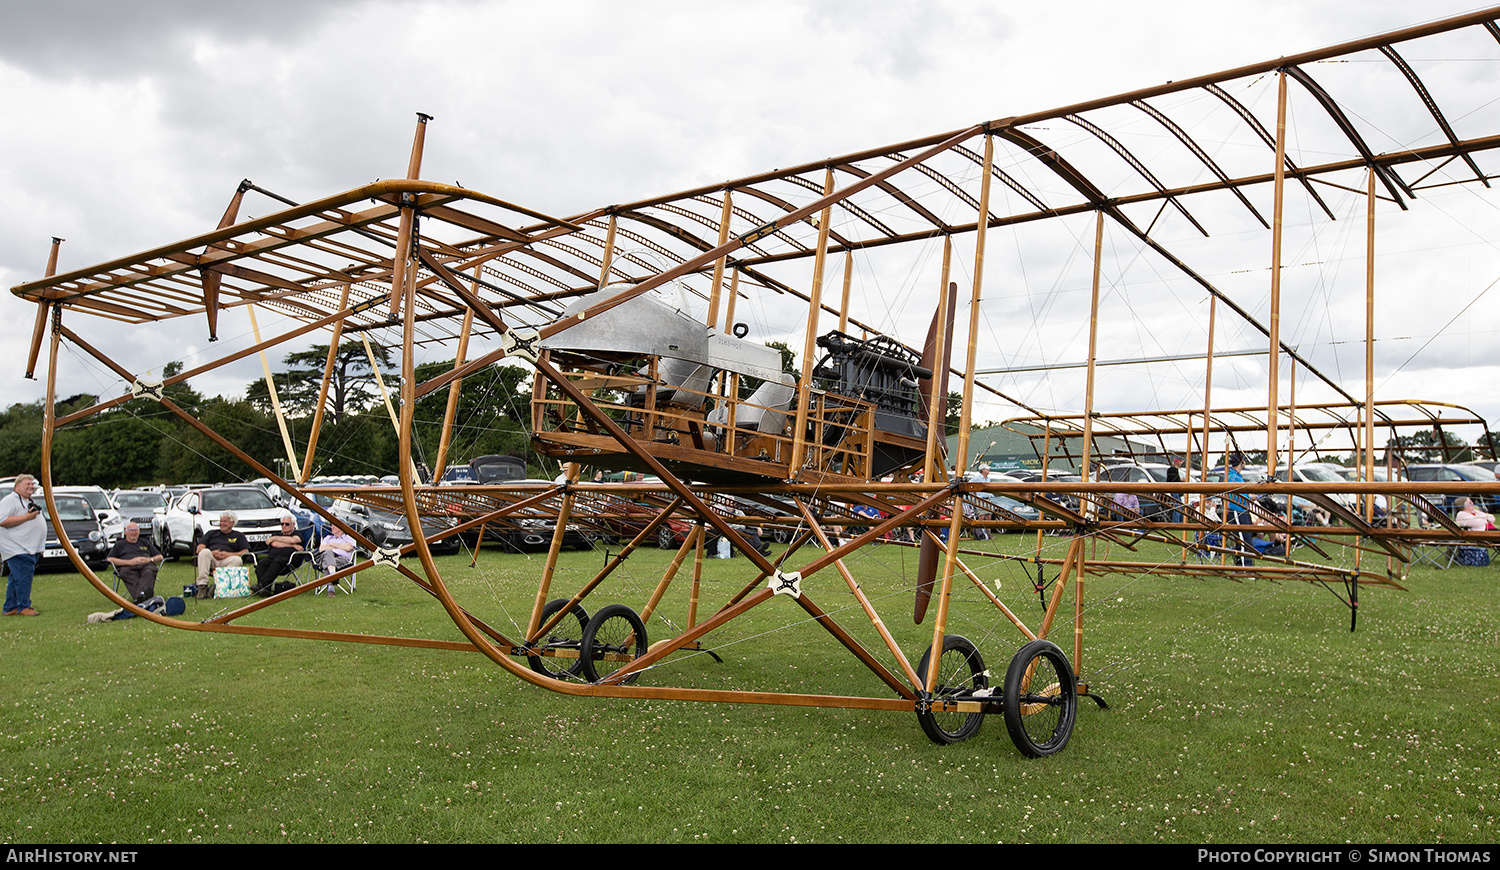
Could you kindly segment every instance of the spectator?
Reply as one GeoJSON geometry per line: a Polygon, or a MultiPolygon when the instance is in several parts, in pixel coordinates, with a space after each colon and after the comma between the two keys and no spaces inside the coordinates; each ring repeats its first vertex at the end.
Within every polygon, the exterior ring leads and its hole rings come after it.
{"type": "Polygon", "coordinates": [[[248,537],[242,532],[233,529],[238,518],[236,514],[226,511],[220,515],[217,528],[210,530],[202,536],[196,552],[197,573],[196,578],[196,599],[214,598],[213,570],[222,567],[238,567],[243,565],[243,557],[250,553],[248,537]]]}
{"type": "MultiPolygon", "coordinates": [[[[1238,525],[1250,525],[1249,500],[1243,493],[1232,491],[1224,496],[1228,522],[1238,525]]],[[[1235,451],[1226,456],[1226,481],[1231,483],[1246,484],[1242,471],[1246,461],[1242,453],[1235,451]]],[[[1236,561],[1240,565],[1252,565],[1253,561],[1250,555],[1256,552],[1253,543],[1253,532],[1245,531],[1237,533],[1240,541],[1239,549],[1245,554],[1236,561]]]]}
{"type": "Polygon", "coordinates": [[[308,539],[304,534],[298,532],[295,517],[289,512],[285,512],[280,519],[280,530],[268,539],[268,549],[265,555],[256,561],[256,584],[251,591],[255,594],[263,597],[271,594],[276,579],[286,572],[292,559],[298,552],[305,552],[308,539]]]}
{"type": "MultiPolygon", "coordinates": [[[[314,560],[319,571],[326,576],[337,572],[353,564],[355,556],[356,542],[348,533],[333,525],[322,538],[314,560]]],[[[336,580],[328,583],[325,590],[331,595],[335,593],[338,584],[336,580]]]]}
{"type": "Polygon", "coordinates": [[[107,558],[124,584],[133,603],[139,603],[156,595],[154,587],[163,557],[151,541],[140,539],[138,523],[131,521],[125,527],[123,537],[116,542],[109,552],[107,558]]]}
{"type": "Polygon", "coordinates": [[[39,612],[32,608],[31,591],[34,570],[45,545],[47,522],[41,519],[40,508],[32,498],[36,485],[35,477],[22,473],[15,479],[12,492],[0,500],[0,556],[9,572],[9,578],[3,615],[38,616],[39,612]]]}
{"type": "Polygon", "coordinates": [[[1496,528],[1494,516],[1477,508],[1470,497],[1463,497],[1460,502],[1460,508],[1455,516],[1455,520],[1460,527],[1467,530],[1495,530],[1496,528]]]}

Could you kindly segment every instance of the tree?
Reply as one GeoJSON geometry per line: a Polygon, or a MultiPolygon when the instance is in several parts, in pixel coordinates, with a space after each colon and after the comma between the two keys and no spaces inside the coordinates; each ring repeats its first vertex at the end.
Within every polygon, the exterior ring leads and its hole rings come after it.
{"type": "MultiPolygon", "coordinates": [[[[202,403],[203,397],[184,381],[164,387],[164,395],[184,410],[191,414],[196,414],[202,403]]],[[[184,365],[181,361],[172,361],[163,366],[162,374],[163,379],[172,377],[182,372],[184,365]]]]}
{"type": "Polygon", "coordinates": [[[944,424],[944,437],[950,437],[957,434],[961,425],[963,396],[961,392],[951,391],[947,396],[944,424]]]}
{"type": "Polygon", "coordinates": [[[0,467],[8,475],[23,472],[38,473],[40,466],[43,419],[43,402],[37,402],[11,405],[0,417],[0,467]]]}
{"type": "Polygon", "coordinates": [[[116,408],[97,416],[88,425],[59,431],[54,439],[53,460],[53,480],[61,485],[95,485],[107,488],[117,488],[137,485],[149,481],[156,469],[163,436],[157,425],[136,417],[127,410],[116,408]]]}
{"type": "MultiPolygon", "coordinates": [[[[462,381],[447,460],[449,464],[492,453],[516,453],[524,456],[528,448],[532,374],[530,370],[512,365],[496,364],[467,376],[462,381]]],[[[430,392],[416,401],[413,432],[422,454],[429,462],[435,461],[449,390],[444,388],[430,392]]],[[[415,378],[418,384],[452,370],[452,359],[417,366],[415,378]]]]}
{"type": "MultiPolygon", "coordinates": [[[[335,426],[353,413],[367,408],[379,402],[376,375],[377,368],[390,390],[394,391],[400,379],[394,372],[390,348],[372,341],[370,347],[376,362],[374,368],[362,341],[350,340],[340,344],[330,376],[330,387],[325,419],[335,426]]],[[[310,349],[287,354],[283,360],[286,370],[272,374],[276,380],[279,399],[285,412],[294,416],[306,416],[314,412],[320,392],[329,345],[314,345],[310,349]]],[[[258,410],[270,414],[272,407],[266,382],[263,378],[252,382],[246,389],[246,399],[258,410]]]]}
{"type": "Polygon", "coordinates": [[[1435,429],[1420,430],[1408,436],[1400,436],[1392,440],[1394,444],[1408,462],[1464,462],[1473,458],[1473,452],[1464,440],[1448,432],[1435,429]]]}
{"type": "MultiPolygon", "coordinates": [[[[182,426],[172,431],[171,437],[163,441],[158,460],[157,475],[160,479],[178,482],[241,480],[257,477],[259,473],[212,439],[192,427],[182,426]]],[[[285,456],[277,426],[271,418],[244,400],[235,401],[221,398],[204,400],[198,419],[224,439],[266,467],[274,468],[276,460],[285,456]]]]}

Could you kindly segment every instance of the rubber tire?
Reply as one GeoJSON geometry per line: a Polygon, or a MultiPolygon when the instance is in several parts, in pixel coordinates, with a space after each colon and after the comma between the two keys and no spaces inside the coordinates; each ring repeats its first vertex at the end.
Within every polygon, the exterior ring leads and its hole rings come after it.
{"type": "MultiPolygon", "coordinates": [[[[590,683],[596,683],[624,667],[629,662],[604,660],[602,656],[612,653],[628,653],[633,642],[634,651],[632,658],[643,656],[649,647],[644,623],[633,609],[623,604],[613,604],[600,609],[589,621],[583,632],[581,643],[581,673],[584,680],[590,683]]],[[[620,684],[627,685],[634,683],[638,675],[633,673],[620,684]]]]}
{"type": "MultiPolygon", "coordinates": [[[[985,664],[975,645],[964,636],[951,634],[944,637],[942,653],[939,659],[939,677],[933,693],[934,702],[946,698],[970,697],[973,691],[989,687],[985,664]]],[[[984,713],[920,712],[916,715],[924,732],[935,744],[944,745],[964,741],[976,735],[983,723],[984,713]]],[[[931,650],[930,645],[922,657],[916,670],[921,685],[925,685],[931,650]]]]}
{"type": "Polygon", "coordinates": [[[663,523],[658,529],[657,536],[657,548],[664,550],[674,550],[678,548],[672,530],[667,524],[663,523]]]}
{"type": "MultiPolygon", "coordinates": [[[[577,620],[563,619],[540,644],[544,648],[571,648],[580,651],[582,637],[590,617],[580,605],[574,605],[571,612],[577,620]]],[[[556,679],[564,680],[577,676],[581,668],[581,658],[569,659],[544,656],[528,656],[528,664],[534,672],[556,679]],[[566,662],[572,662],[566,667],[559,666],[566,662]]],[[[557,599],[547,603],[541,611],[540,624],[545,625],[547,621],[567,603],[567,599],[557,599]]]]}
{"type": "Polygon", "coordinates": [[[1045,757],[1058,753],[1066,746],[1075,722],[1077,709],[1076,679],[1066,655],[1053,642],[1039,639],[1025,644],[1013,658],[1008,669],[1003,690],[1003,709],[1006,725],[1013,742],[1023,755],[1034,758],[1045,757]],[[1044,685],[1040,693],[1032,691],[1031,685],[1038,682],[1044,685]],[[1036,699],[1045,695],[1046,701],[1036,699]]]}

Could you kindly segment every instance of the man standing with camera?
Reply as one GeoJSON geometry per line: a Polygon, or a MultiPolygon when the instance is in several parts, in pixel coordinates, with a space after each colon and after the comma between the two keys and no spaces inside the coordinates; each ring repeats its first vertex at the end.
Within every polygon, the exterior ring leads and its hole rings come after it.
{"type": "Polygon", "coordinates": [[[15,479],[13,491],[0,500],[0,556],[9,571],[9,579],[4,607],[4,616],[38,616],[39,612],[32,608],[31,593],[33,574],[46,540],[46,522],[41,518],[40,507],[32,498],[36,488],[36,479],[28,474],[22,474],[15,479]]]}

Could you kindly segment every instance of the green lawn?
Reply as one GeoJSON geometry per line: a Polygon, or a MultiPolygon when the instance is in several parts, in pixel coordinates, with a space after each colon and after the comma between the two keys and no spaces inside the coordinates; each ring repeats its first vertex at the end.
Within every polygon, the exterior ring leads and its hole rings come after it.
{"type": "MultiPolygon", "coordinates": [[[[84,617],[107,603],[74,573],[39,575],[33,595],[42,617],[0,621],[7,676],[0,712],[0,818],[7,842],[825,841],[1290,842],[1495,842],[1500,793],[1498,568],[1414,571],[1407,592],[1363,589],[1358,632],[1348,632],[1348,609],[1316,584],[1174,579],[1147,574],[1089,578],[1084,675],[1112,709],[1083,702],[1071,743],[1056,757],[1029,761],[1015,750],[998,716],[968,743],[931,745],[911,714],[565,697],[521,683],[479,654],[167,630],[141,619],[86,626],[84,617]]],[[[641,684],[891,696],[789,600],[779,597],[709,638],[724,664],[701,654],[676,656],[641,677],[641,684]]],[[[254,618],[253,623],[458,640],[461,636],[435,601],[388,569],[366,571],[353,597],[300,597],[254,618]]],[[[543,566],[541,556],[485,553],[473,569],[467,556],[439,560],[459,601],[506,632],[525,619],[543,566]]],[[[931,623],[911,625],[910,550],[878,546],[849,563],[913,662],[931,639],[931,623]]],[[[965,588],[956,594],[951,629],[975,640],[997,682],[1022,638],[965,588]]],[[[642,551],[589,602],[644,604],[670,554],[642,551]]],[[[889,660],[837,573],[828,570],[804,582],[809,595],[889,660]]],[[[1018,564],[977,567],[1030,622],[1040,609],[1018,564]]],[[[748,578],[739,560],[706,562],[701,618],[748,578]]],[[[571,592],[602,563],[601,553],[566,554],[553,590],[571,592]]],[[[652,639],[687,621],[686,574],[667,593],[652,639]]],[[[157,591],[186,582],[188,566],[169,563],[157,591]]],[[[221,603],[189,602],[188,618],[203,619],[221,603]]],[[[1032,539],[1012,535],[994,546],[1017,547],[1032,539]]],[[[1069,650],[1070,624],[1053,634],[1069,650]]]]}

